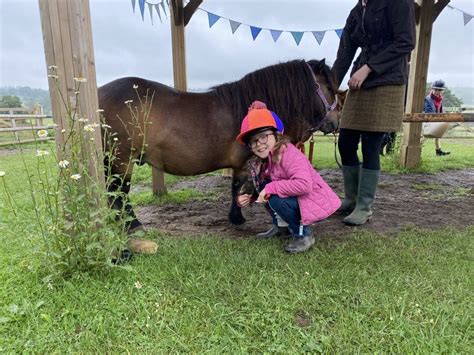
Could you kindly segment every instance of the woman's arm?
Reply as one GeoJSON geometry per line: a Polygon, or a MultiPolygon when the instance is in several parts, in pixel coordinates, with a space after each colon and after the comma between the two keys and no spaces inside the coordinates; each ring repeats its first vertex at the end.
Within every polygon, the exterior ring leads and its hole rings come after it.
{"type": "Polygon", "coordinates": [[[344,27],[337,54],[337,56],[332,68],[332,71],[336,80],[337,87],[340,86],[343,79],[351,65],[356,52],[358,47],[352,40],[350,35],[352,31],[352,27],[353,17],[355,14],[356,8],[354,8],[349,15],[347,19],[344,27]]]}

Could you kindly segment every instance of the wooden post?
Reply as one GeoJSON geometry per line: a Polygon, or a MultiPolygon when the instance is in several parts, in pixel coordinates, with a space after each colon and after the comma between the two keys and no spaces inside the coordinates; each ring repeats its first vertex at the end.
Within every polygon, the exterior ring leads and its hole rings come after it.
{"type": "MultiPolygon", "coordinates": [[[[179,90],[185,91],[187,90],[186,67],[185,42],[185,34],[184,15],[183,0],[172,0],[170,4],[170,16],[171,30],[172,46],[173,68],[174,87],[179,90]]],[[[161,195],[166,193],[166,187],[164,181],[164,175],[162,171],[152,166],[152,185],[153,193],[157,195],[161,195]]]]}
{"type": "MultiPolygon", "coordinates": [[[[70,150],[65,144],[64,136],[61,131],[71,129],[68,117],[67,106],[72,109],[76,108],[79,116],[88,119],[90,124],[99,124],[97,85],[96,80],[94,55],[93,51],[90,9],[88,0],[39,0],[40,14],[43,33],[43,37],[47,67],[55,66],[56,79],[52,77],[49,78],[49,88],[52,105],[53,121],[59,126],[55,133],[58,158],[63,152],[70,150]],[[84,78],[88,81],[80,83],[79,102],[76,102],[76,92],[78,84],[73,78],[84,78]],[[66,100],[66,106],[62,99],[66,100]]],[[[87,137],[95,140],[86,139],[81,148],[90,159],[88,168],[90,177],[95,180],[97,186],[105,187],[104,173],[102,167],[103,158],[102,143],[100,129],[96,129],[94,133],[89,133],[87,137]]]]}
{"type": "MultiPolygon", "coordinates": [[[[439,1],[435,4],[435,0],[417,0],[419,11],[419,20],[416,26],[416,46],[411,55],[411,60],[409,78],[407,91],[406,113],[418,113],[423,111],[428,69],[432,30],[433,23],[441,11],[450,2],[446,0],[439,1]]],[[[422,122],[403,123],[403,140],[400,155],[400,162],[401,166],[409,168],[415,168],[419,166],[421,157],[421,146],[422,122]]]]}
{"type": "MultiPolygon", "coordinates": [[[[10,121],[11,119],[11,127],[15,129],[17,127],[16,122],[14,115],[14,111],[13,110],[9,110],[9,114],[11,115],[10,121]]],[[[19,143],[19,136],[16,130],[15,132],[14,130],[15,142],[19,143]]]]}

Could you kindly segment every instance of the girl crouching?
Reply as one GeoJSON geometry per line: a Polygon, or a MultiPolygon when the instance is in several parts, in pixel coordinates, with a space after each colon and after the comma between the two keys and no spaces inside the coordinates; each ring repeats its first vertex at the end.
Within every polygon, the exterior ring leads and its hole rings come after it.
{"type": "MultiPolygon", "coordinates": [[[[267,109],[264,103],[255,101],[250,107],[247,115],[242,122],[240,133],[235,140],[249,147],[254,155],[248,164],[254,185],[258,194],[256,202],[264,203],[272,216],[273,227],[267,232],[259,235],[261,237],[271,237],[282,231],[282,220],[293,237],[284,249],[290,253],[302,252],[308,250],[315,242],[310,225],[315,222],[325,219],[336,211],[341,203],[339,198],[315,170],[305,155],[301,152],[283,136],[283,124],[275,113],[267,109]]],[[[243,194],[238,197],[237,202],[242,208],[247,206],[255,199],[249,194],[243,194]]]]}

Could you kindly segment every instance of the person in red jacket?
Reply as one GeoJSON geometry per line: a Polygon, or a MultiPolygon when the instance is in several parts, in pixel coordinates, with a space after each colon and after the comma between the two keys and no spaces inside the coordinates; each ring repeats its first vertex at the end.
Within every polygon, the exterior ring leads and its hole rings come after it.
{"type": "Polygon", "coordinates": [[[242,122],[240,133],[236,139],[242,144],[247,145],[254,155],[249,164],[252,178],[258,195],[254,197],[250,194],[242,194],[238,196],[237,202],[241,207],[245,207],[255,200],[266,205],[272,216],[273,226],[269,232],[260,234],[260,237],[268,237],[276,235],[279,230],[278,225],[278,219],[286,224],[293,238],[284,250],[290,253],[302,252],[309,249],[315,242],[310,224],[326,218],[335,212],[339,207],[341,203],[339,198],[314,169],[304,154],[299,150],[283,135],[283,124],[275,113],[267,109],[264,103],[255,101],[251,106],[247,115],[242,122]]]}
{"type": "MultiPolygon", "coordinates": [[[[432,83],[430,93],[425,97],[424,106],[424,113],[443,113],[443,92],[446,88],[446,83],[442,80],[437,80],[432,83]]],[[[424,138],[435,138],[435,151],[437,156],[442,156],[449,155],[450,153],[441,149],[440,138],[445,134],[449,127],[449,124],[446,122],[431,122],[424,124],[423,131],[424,138]]]]}

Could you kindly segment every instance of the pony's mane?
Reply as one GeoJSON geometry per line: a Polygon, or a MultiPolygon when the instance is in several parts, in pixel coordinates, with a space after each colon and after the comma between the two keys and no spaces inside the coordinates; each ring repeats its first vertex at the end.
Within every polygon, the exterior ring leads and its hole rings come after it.
{"type": "MultiPolygon", "coordinates": [[[[306,125],[317,126],[323,118],[322,104],[315,92],[315,84],[309,65],[317,75],[320,62],[313,60],[307,63],[303,60],[295,60],[284,63],[280,63],[263,68],[246,75],[240,80],[216,86],[209,89],[225,104],[232,108],[232,114],[236,129],[240,128],[240,123],[246,114],[251,103],[256,100],[265,102],[268,108],[278,114],[285,125],[285,133],[299,136],[301,127],[306,125]]],[[[323,63],[323,68],[321,73],[332,86],[335,86],[328,66],[323,63]]]]}

